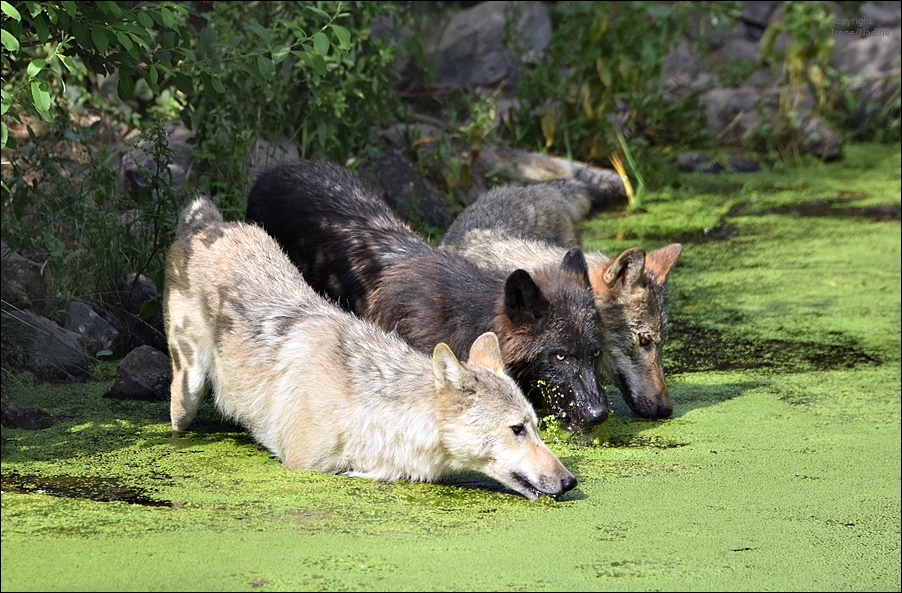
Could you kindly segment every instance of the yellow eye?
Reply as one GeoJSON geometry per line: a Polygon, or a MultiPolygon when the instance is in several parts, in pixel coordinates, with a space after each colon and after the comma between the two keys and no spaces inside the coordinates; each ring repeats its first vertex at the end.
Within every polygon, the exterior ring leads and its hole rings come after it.
{"type": "Polygon", "coordinates": [[[510,427],[514,434],[518,435],[522,434],[525,430],[525,426],[522,424],[517,424],[510,427]]]}
{"type": "Polygon", "coordinates": [[[648,336],[640,336],[639,339],[639,344],[642,346],[647,348],[651,345],[652,341],[648,336]]]}
{"type": "Polygon", "coordinates": [[[599,350],[595,350],[592,355],[595,358],[599,357],[601,353],[601,351],[599,350]]]}
{"type": "Polygon", "coordinates": [[[557,360],[561,361],[565,360],[566,356],[566,355],[559,353],[556,355],[557,360]]]}

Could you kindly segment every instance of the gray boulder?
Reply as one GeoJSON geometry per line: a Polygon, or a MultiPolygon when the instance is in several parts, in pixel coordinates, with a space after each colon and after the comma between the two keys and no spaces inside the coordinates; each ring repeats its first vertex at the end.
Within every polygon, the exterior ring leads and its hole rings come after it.
{"type": "Polygon", "coordinates": [[[149,346],[144,345],[135,349],[122,359],[117,369],[114,386],[102,396],[108,398],[159,401],[168,401],[172,376],[169,356],[149,346]]]}

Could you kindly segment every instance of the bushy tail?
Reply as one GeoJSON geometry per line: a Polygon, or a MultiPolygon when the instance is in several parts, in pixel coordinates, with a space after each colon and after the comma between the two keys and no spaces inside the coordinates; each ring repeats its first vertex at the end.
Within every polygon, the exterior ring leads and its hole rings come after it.
{"type": "Polygon", "coordinates": [[[178,221],[176,231],[176,236],[181,237],[213,223],[223,222],[223,217],[217,208],[209,198],[204,193],[199,193],[183,211],[178,221]]]}

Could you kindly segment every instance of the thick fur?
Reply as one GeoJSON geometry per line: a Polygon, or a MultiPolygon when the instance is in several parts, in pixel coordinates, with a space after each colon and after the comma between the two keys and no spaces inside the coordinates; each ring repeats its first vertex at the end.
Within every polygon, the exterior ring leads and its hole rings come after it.
{"type": "Polygon", "coordinates": [[[436,480],[455,470],[476,470],[488,475],[531,500],[542,494],[557,496],[576,486],[575,478],[538,438],[536,414],[514,381],[505,372],[496,335],[486,332],[471,344],[468,363],[461,363],[444,343],[436,345],[431,357],[412,348],[394,333],[389,333],[334,306],[312,290],[274,240],[254,224],[225,223],[213,204],[201,195],[183,212],[176,240],[168,251],[164,292],[164,316],[173,369],[171,416],[173,430],[185,430],[195,417],[202,398],[211,388],[220,411],[242,424],[289,469],[349,474],[379,480],[436,480]]]}
{"type": "MultiPolygon", "coordinates": [[[[638,416],[655,419],[671,416],[673,409],[664,374],[661,349],[667,338],[666,282],[670,271],[680,256],[681,244],[672,244],[646,254],[641,248],[627,249],[612,259],[600,252],[586,253],[591,281],[602,323],[603,358],[601,367],[606,377],[617,385],[630,409],[638,416]]],[[[515,185],[501,186],[481,196],[455,220],[441,244],[441,248],[466,257],[479,265],[505,270],[520,268],[530,271],[559,259],[572,242],[569,225],[532,223],[533,220],[571,220],[571,213],[587,212],[586,199],[577,192],[565,193],[547,184],[536,184],[528,189],[515,185]],[[548,232],[551,225],[558,231],[548,232]]]]}
{"type": "Polygon", "coordinates": [[[581,244],[577,225],[593,208],[593,195],[589,186],[570,180],[557,180],[535,184],[511,184],[490,189],[459,214],[444,236],[441,246],[459,245],[467,242],[467,234],[477,229],[503,233],[507,237],[544,241],[554,244],[576,246],[581,244]]]}
{"type": "Polygon", "coordinates": [[[513,376],[535,403],[544,404],[579,430],[588,431],[610,414],[606,395],[593,371],[602,349],[599,325],[583,252],[577,248],[528,273],[522,270],[505,271],[478,266],[461,256],[433,248],[394,215],[386,203],[368,186],[343,167],[331,163],[301,160],[285,162],[261,174],[248,196],[247,220],[258,223],[280,242],[312,287],[386,329],[395,329],[416,348],[428,352],[439,342],[446,342],[457,356],[466,357],[468,345],[480,334],[490,330],[498,335],[504,360],[513,376]]]}

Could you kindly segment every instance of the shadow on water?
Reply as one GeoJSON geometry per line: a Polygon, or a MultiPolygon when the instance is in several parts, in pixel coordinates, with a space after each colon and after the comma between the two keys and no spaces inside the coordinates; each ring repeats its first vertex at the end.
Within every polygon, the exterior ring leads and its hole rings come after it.
{"type": "Polygon", "coordinates": [[[852,368],[861,365],[879,365],[882,361],[864,351],[849,338],[838,332],[831,334],[831,340],[826,342],[798,341],[774,339],[753,339],[731,335],[717,329],[693,324],[685,320],[673,319],[670,326],[673,339],[668,344],[666,352],[666,369],[671,373],[701,372],[758,369],[769,369],[779,372],[805,372],[852,368]]]}
{"type": "Polygon", "coordinates": [[[61,497],[86,499],[101,502],[121,502],[146,506],[157,506],[172,507],[173,503],[148,496],[142,489],[126,485],[121,480],[109,478],[62,476],[23,476],[15,472],[5,472],[2,477],[2,491],[23,494],[44,494],[61,497]]]}
{"type": "Polygon", "coordinates": [[[902,207],[898,204],[881,204],[866,206],[851,206],[848,201],[869,198],[867,194],[852,194],[848,192],[840,192],[835,198],[810,200],[806,202],[776,206],[769,206],[743,201],[732,206],[728,212],[721,217],[717,224],[701,231],[686,232],[675,236],[657,236],[653,234],[644,235],[642,239],[657,239],[663,241],[686,243],[702,243],[710,241],[726,241],[734,237],[738,231],[736,225],[730,222],[733,218],[743,217],[781,215],[798,218],[860,219],[875,222],[902,221],[902,207]]]}

